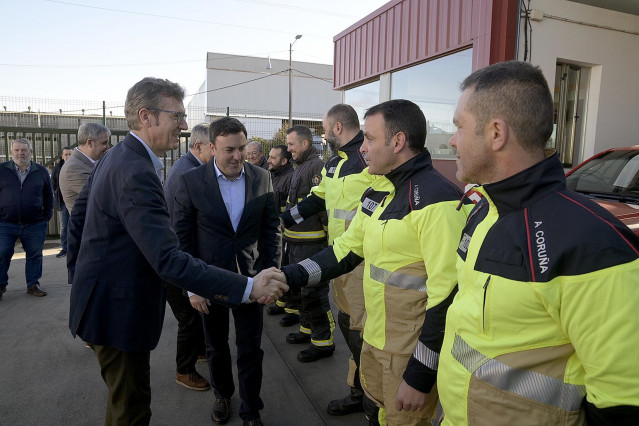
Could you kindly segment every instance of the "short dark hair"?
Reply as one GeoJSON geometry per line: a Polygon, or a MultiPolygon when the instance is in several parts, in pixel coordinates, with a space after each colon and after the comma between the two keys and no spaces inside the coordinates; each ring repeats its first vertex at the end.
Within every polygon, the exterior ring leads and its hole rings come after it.
{"type": "MultiPolygon", "coordinates": [[[[134,130],[140,129],[140,125],[138,115],[139,110],[143,108],[158,108],[162,97],[169,97],[183,102],[185,94],[184,89],[178,84],[165,79],[161,79],[152,77],[145,77],[129,89],[125,102],[124,112],[129,129],[134,130]]],[[[154,112],[156,119],[159,115],[159,110],[154,112]]]]}
{"type": "Polygon", "coordinates": [[[280,151],[280,160],[286,158],[290,164],[291,161],[292,163],[292,154],[288,151],[288,147],[285,145],[277,145],[272,148],[274,149],[279,149],[280,151]]]}
{"type": "Polygon", "coordinates": [[[417,153],[422,152],[426,150],[425,145],[427,130],[426,118],[420,108],[414,103],[410,101],[402,99],[397,99],[384,102],[369,108],[364,115],[365,119],[372,115],[382,113],[385,123],[385,130],[386,142],[389,143],[391,138],[396,134],[400,132],[405,134],[410,150],[417,153]]]}
{"type": "Polygon", "coordinates": [[[326,114],[327,119],[332,123],[340,122],[345,129],[352,130],[360,131],[360,125],[358,116],[354,108],[347,104],[337,104],[330,108],[326,114]]]}
{"type": "Polygon", "coordinates": [[[209,141],[215,145],[215,141],[218,136],[225,136],[230,134],[243,133],[246,138],[247,134],[247,131],[244,125],[240,121],[235,118],[229,117],[222,117],[215,121],[210,124],[209,129],[209,141]]]}
{"type": "Polygon", "coordinates": [[[73,150],[73,148],[69,146],[66,146],[62,148],[62,151],[67,150],[73,150]]]}
{"type": "Polygon", "coordinates": [[[295,132],[300,142],[306,139],[312,147],[313,142],[313,136],[311,131],[309,127],[302,125],[296,125],[286,130],[287,135],[293,132],[295,132]]]}
{"type": "Polygon", "coordinates": [[[476,133],[482,133],[487,122],[494,118],[500,118],[507,122],[522,147],[528,151],[535,152],[544,148],[553,131],[553,100],[546,80],[540,68],[525,62],[517,61],[508,61],[491,65],[474,72],[461,83],[461,90],[473,89],[468,106],[476,121],[476,133]]]}

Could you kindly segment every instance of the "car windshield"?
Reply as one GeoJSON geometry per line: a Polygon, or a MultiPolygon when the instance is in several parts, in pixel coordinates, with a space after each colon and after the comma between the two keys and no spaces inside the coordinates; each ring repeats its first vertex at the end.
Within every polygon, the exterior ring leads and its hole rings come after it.
{"type": "Polygon", "coordinates": [[[624,195],[635,197],[639,196],[639,150],[620,150],[608,152],[588,162],[571,173],[567,178],[567,184],[568,188],[579,192],[595,194],[613,194],[617,196],[624,195]]]}

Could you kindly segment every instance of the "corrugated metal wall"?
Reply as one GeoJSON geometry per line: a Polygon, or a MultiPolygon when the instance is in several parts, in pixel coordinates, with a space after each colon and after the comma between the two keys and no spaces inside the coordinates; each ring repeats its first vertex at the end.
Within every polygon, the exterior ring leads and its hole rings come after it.
{"type": "Polygon", "coordinates": [[[514,55],[517,21],[517,0],[393,0],[383,7],[334,37],[334,88],[339,89],[370,79],[381,74],[395,70],[469,46],[473,46],[473,71],[491,63],[512,59],[514,55]]]}

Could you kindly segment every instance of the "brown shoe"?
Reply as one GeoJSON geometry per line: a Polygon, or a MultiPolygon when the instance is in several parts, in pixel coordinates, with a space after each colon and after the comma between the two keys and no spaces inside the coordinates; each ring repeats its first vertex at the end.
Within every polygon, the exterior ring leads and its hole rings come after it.
{"type": "Polygon", "coordinates": [[[194,371],[194,372],[187,374],[181,374],[176,372],[176,383],[177,383],[189,389],[199,391],[205,391],[210,389],[210,385],[208,381],[201,376],[198,372],[194,371]]]}
{"type": "Polygon", "coordinates": [[[47,292],[42,290],[37,283],[36,283],[27,288],[27,293],[38,297],[43,297],[47,295],[48,294],[47,292]]]}

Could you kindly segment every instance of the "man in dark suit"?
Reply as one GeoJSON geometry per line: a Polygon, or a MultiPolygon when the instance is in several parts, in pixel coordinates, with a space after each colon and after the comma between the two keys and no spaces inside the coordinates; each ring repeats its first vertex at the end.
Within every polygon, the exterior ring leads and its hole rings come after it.
{"type": "Polygon", "coordinates": [[[183,104],[184,88],[167,80],[146,77],[129,90],[125,103],[125,115],[131,132],[99,161],[75,203],[70,219],[67,262],[72,282],[69,323],[72,334],[80,336],[96,353],[108,392],[105,424],[149,424],[151,415],[150,364],[150,351],[156,347],[160,337],[165,311],[166,281],[192,291],[218,303],[234,307],[249,299],[268,304],[285,289],[270,279],[274,270],[263,271],[252,279],[212,266],[181,251],[177,237],[172,229],[158,172],[164,167],[159,157],[169,150],[177,148],[181,131],[187,129],[183,104]]]}
{"type": "Polygon", "coordinates": [[[73,152],[71,147],[63,147],[60,161],[55,166],[51,175],[51,179],[53,188],[54,204],[54,208],[58,213],[60,228],[61,251],[56,256],[56,258],[65,257],[67,252],[67,229],[69,214],[69,212],[65,204],[61,193],[60,182],[60,172],[63,166],[73,152]]]}
{"type": "MultiPolygon", "coordinates": [[[[246,137],[247,133],[243,124],[234,118],[224,117],[210,124],[209,136],[214,152],[214,161],[181,175],[171,222],[180,241],[180,248],[212,265],[247,276],[253,276],[263,268],[279,267],[281,252],[280,222],[274,197],[270,173],[245,161],[246,137]]],[[[242,402],[239,413],[245,425],[262,425],[259,412],[264,406],[260,397],[263,353],[260,347],[263,321],[262,304],[244,304],[231,308],[235,325],[239,392],[242,402]]],[[[229,326],[229,307],[220,305],[209,306],[208,300],[195,294],[191,296],[191,305],[202,312],[209,366],[216,399],[212,415],[213,422],[220,424],[226,423],[230,416],[230,400],[235,390],[232,374],[231,355],[228,342],[229,326]]]]}
{"type": "MultiPolygon", "coordinates": [[[[205,391],[211,388],[207,380],[198,373],[195,367],[199,355],[203,355],[205,351],[204,336],[201,318],[199,314],[191,305],[188,298],[178,286],[167,284],[167,301],[178,323],[176,355],[176,383],[193,390],[205,391]]],[[[186,172],[209,162],[212,157],[212,149],[209,142],[208,123],[199,123],[192,128],[188,145],[189,149],[187,153],[179,158],[172,166],[163,185],[168,211],[172,216],[175,203],[175,196],[179,183],[179,177],[186,172]]]]}

